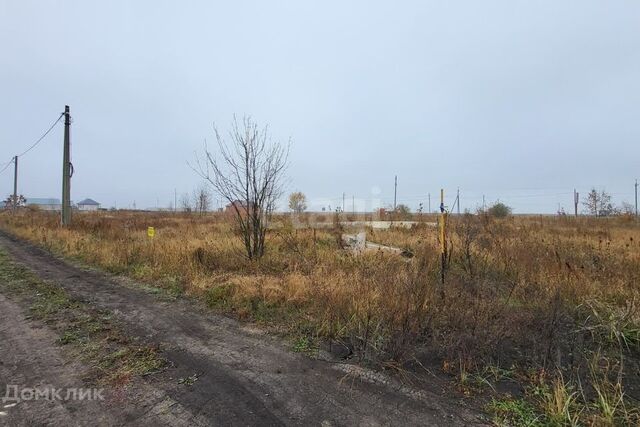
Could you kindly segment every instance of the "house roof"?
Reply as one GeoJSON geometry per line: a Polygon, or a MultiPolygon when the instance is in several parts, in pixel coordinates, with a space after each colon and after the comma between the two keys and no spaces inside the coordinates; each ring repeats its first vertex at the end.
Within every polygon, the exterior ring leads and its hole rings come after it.
{"type": "Polygon", "coordinates": [[[27,198],[26,200],[26,204],[29,205],[61,205],[60,199],[54,198],[27,198]]]}
{"type": "Polygon", "coordinates": [[[77,205],[99,205],[101,204],[89,198],[87,198],[77,203],[77,205]]]}

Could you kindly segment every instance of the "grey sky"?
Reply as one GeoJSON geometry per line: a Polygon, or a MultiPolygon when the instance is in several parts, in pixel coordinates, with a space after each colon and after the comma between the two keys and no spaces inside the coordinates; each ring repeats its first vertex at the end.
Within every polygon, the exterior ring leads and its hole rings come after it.
{"type": "MultiPolygon", "coordinates": [[[[187,165],[206,138],[212,141],[212,122],[225,130],[234,114],[250,114],[260,123],[269,123],[275,139],[292,139],[288,190],[303,190],[316,206],[341,203],[342,193],[361,199],[376,197],[387,203],[393,200],[393,175],[399,174],[399,200],[414,208],[431,193],[433,206],[437,190],[443,186],[451,197],[460,186],[463,207],[477,207],[485,193],[488,201],[503,199],[520,212],[555,212],[559,202],[569,211],[575,186],[584,194],[592,185],[610,191],[616,202],[633,200],[633,180],[640,177],[640,1],[421,1],[403,2],[343,1],[291,2],[48,1],[0,1],[0,161],[4,162],[30,145],[69,103],[74,121],[72,129],[73,159],[76,173],[72,181],[72,199],[93,198],[107,205],[166,206],[173,200],[174,187],[179,193],[191,191],[199,181],[187,165]]],[[[33,197],[60,197],[62,126],[58,127],[42,144],[20,160],[20,192],[33,197]]],[[[4,196],[12,191],[12,172],[0,173],[0,191],[4,196]]]]}

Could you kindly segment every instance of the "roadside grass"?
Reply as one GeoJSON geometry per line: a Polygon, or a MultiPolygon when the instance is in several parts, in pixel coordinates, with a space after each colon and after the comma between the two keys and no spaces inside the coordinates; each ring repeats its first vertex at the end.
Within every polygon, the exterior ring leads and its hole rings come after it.
{"type": "Polygon", "coordinates": [[[57,342],[63,346],[69,346],[73,355],[77,356],[90,367],[91,373],[85,380],[91,383],[100,384],[123,385],[127,383],[134,377],[148,374],[161,370],[165,365],[165,361],[161,356],[158,348],[139,342],[127,335],[108,311],[96,309],[88,304],[73,299],[60,287],[53,283],[42,281],[24,267],[11,261],[5,252],[0,249],[0,290],[29,304],[30,318],[42,322],[59,334],[57,342]]]}
{"type": "Polygon", "coordinates": [[[526,384],[524,396],[517,398],[508,395],[494,396],[485,409],[492,414],[494,424],[501,426],[611,426],[640,426],[640,416],[637,403],[625,396],[621,380],[610,377],[605,369],[591,371],[590,381],[583,384],[577,381],[566,381],[560,372],[545,378],[540,377],[526,384]]]}
{"type": "MultiPolygon", "coordinates": [[[[420,365],[422,360],[437,361],[465,395],[492,395],[496,421],[513,425],[620,425],[636,422],[640,365],[640,226],[627,218],[596,218],[510,217],[502,219],[468,215],[450,217],[449,249],[445,284],[441,283],[436,229],[424,223],[415,229],[368,230],[368,237],[378,243],[409,249],[416,256],[410,261],[382,252],[356,256],[339,245],[340,229],[294,229],[285,216],[274,219],[280,224],[268,232],[268,249],[261,261],[246,260],[230,219],[222,215],[186,215],[128,212],[100,213],[75,216],[73,227],[60,228],[57,217],[38,212],[0,217],[0,227],[57,254],[137,279],[153,292],[197,297],[213,310],[266,326],[289,337],[294,351],[312,354],[323,342],[338,343],[348,349],[351,359],[372,367],[420,365]],[[502,394],[500,384],[519,387],[515,397],[502,394]],[[147,225],[156,227],[156,236],[150,240],[146,234],[147,225]]],[[[65,340],[72,342],[84,336],[73,330],[65,340]]]]}
{"type": "Polygon", "coordinates": [[[293,341],[293,351],[297,353],[303,353],[308,355],[313,356],[317,355],[318,351],[318,345],[313,337],[305,336],[300,336],[293,341]]]}
{"type": "Polygon", "coordinates": [[[493,414],[493,421],[496,426],[518,426],[534,427],[546,425],[541,420],[541,415],[537,413],[535,409],[530,403],[523,399],[506,399],[502,400],[492,400],[487,408],[489,412],[493,414]]]}

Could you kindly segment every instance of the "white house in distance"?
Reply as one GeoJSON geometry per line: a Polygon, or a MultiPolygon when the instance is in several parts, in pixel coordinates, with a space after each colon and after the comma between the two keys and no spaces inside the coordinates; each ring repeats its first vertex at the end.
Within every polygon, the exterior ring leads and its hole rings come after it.
{"type": "Polygon", "coordinates": [[[78,210],[81,211],[97,211],[100,207],[100,203],[97,202],[89,198],[87,198],[77,203],[78,210]]]}

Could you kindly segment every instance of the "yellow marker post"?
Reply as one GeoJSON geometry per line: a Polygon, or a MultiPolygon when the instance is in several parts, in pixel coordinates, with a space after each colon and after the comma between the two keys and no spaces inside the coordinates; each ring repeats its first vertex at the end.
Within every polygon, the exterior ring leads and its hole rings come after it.
{"type": "Polygon", "coordinates": [[[153,238],[155,235],[155,228],[153,227],[148,227],[147,232],[147,234],[149,238],[153,238]]]}

